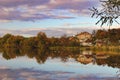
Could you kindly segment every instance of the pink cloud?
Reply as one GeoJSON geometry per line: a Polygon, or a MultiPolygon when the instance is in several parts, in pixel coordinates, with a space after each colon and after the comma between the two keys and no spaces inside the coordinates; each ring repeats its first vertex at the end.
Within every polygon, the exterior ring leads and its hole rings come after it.
{"type": "Polygon", "coordinates": [[[69,0],[71,1],[67,0],[53,0],[56,2],[48,4],[51,6],[48,6],[52,8],[63,9],[79,9],[77,10],[87,8],[91,6],[93,6],[93,4],[96,5],[97,1],[93,0],[94,1],[90,0],[69,0]]]}
{"type": "Polygon", "coordinates": [[[7,7],[14,7],[22,5],[34,6],[39,5],[45,4],[49,2],[51,0],[0,0],[0,6],[7,7]]]}
{"type": "Polygon", "coordinates": [[[91,6],[96,5],[97,7],[98,1],[96,0],[0,0],[0,12],[1,10],[0,16],[0,20],[1,22],[6,21],[11,21],[15,20],[20,21],[33,21],[45,19],[68,19],[75,18],[75,16],[79,16],[82,14],[87,14],[89,13],[88,8],[93,7],[91,6]],[[74,14],[72,17],[71,14],[74,14]],[[77,12],[77,15],[76,14],[77,12]]]}

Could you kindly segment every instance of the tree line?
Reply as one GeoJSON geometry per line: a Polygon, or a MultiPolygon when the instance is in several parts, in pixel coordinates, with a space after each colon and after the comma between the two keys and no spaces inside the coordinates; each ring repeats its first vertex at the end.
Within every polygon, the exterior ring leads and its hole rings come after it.
{"type": "Polygon", "coordinates": [[[101,40],[105,42],[106,42],[107,46],[108,44],[111,45],[120,45],[120,28],[117,29],[111,29],[107,30],[103,29],[103,30],[100,29],[96,31],[93,31],[92,35],[93,33],[93,35],[92,39],[94,43],[95,40],[101,40]]]}
{"type": "Polygon", "coordinates": [[[75,40],[69,40],[69,37],[65,36],[67,35],[62,36],[59,38],[54,37],[48,38],[44,32],[39,32],[37,35],[37,36],[27,38],[22,36],[17,35],[17,36],[10,34],[6,34],[2,37],[0,39],[0,47],[3,48],[11,48],[26,49],[24,48],[34,49],[38,48],[42,50],[43,49],[49,49],[49,47],[62,46],[79,46],[79,43],[75,40]]]}
{"type": "MultiPolygon", "coordinates": [[[[64,35],[58,38],[59,37],[50,37],[50,38],[46,36],[47,35],[43,32],[39,32],[36,36],[32,37],[25,37],[17,35],[17,36],[10,34],[6,34],[2,37],[0,39],[0,48],[12,48],[25,49],[29,48],[30,49],[35,49],[37,48],[41,50],[45,49],[49,49],[51,47],[58,47],[56,46],[63,47],[79,47],[80,45],[80,43],[78,39],[76,39],[78,38],[74,36],[74,37],[64,35]]],[[[100,30],[93,31],[92,36],[91,43],[94,44],[95,44],[96,39],[97,40],[101,40],[104,41],[106,45],[110,44],[111,45],[120,45],[119,42],[120,44],[120,29],[116,29],[102,30],[98,29],[100,30]]]]}

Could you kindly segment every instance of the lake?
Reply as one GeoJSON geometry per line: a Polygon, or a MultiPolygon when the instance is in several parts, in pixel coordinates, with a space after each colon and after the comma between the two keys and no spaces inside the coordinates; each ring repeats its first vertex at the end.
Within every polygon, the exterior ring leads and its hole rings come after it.
{"type": "Polygon", "coordinates": [[[116,51],[114,54],[110,54],[106,52],[97,52],[89,51],[84,51],[76,50],[78,51],[66,50],[60,50],[44,51],[42,52],[38,50],[23,50],[9,49],[7,50],[2,50],[0,53],[0,80],[119,80],[119,76],[120,72],[119,73],[120,67],[120,56],[116,51]]]}

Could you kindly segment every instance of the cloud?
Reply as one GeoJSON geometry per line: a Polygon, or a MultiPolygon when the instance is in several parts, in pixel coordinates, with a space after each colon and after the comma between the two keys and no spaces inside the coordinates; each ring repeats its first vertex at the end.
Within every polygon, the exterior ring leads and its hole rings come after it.
{"type": "MultiPolygon", "coordinates": [[[[71,36],[84,31],[92,32],[92,29],[84,28],[32,28],[34,29],[30,28],[32,29],[17,30],[13,30],[1,29],[0,35],[2,36],[6,34],[6,33],[10,33],[16,35],[21,35],[26,37],[35,36],[36,36],[38,32],[41,32],[39,31],[45,32],[48,37],[53,37],[51,36],[58,37],[63,36],[65,34],[69,36],[71,36]]],[[[65,24],[68,25],[75,25],[73,24],[65,24]]]]}
{"type": "Polygon", "coordinates": [[[32,6],[40,5],[44,4],[49,3],[50,0],[0,0],[0,6],[5,7],[15,7],[23,5],[32,6]]]}
{"type": "Polygon", "coordinates": [[[97,0],[69,0],[71,1],[67,0],[0,0],[0,12],[1,10],[0,17],[0,22],[17,21],[15,20],[20,21],[33,21],[47,19],[70,19],[72,18],[79,17],[79,16],[84,14],[85,15],[89,14],[89,12],[88,8],[92,7],[93,5],[96,6],[97,6],[98,2],[97,0]]]}
{"type": "Polygon", "coordinates": [[[8,67],[6,66],[0,66],[0,69],[8,69],[8,67]]]}
{"type": "Polygon", "coordinates": [[[74,18],[74,17],[62,15],[57,15],[44,13],[40,13],[34,10],[32,11],[34,12],[27,11],[23,12],[15,10],[12,10],[12,11],[8,9],[1,9],[2,14],[1,12],[0,15],[0,21],[3,22],[7,22],[15,20],[22,21],[33,21],[45,19],[63,19],[74,18]]]}
{"type": "Polygon", "coordinates": [[[97,1],[93,0],[69,0],[71,1],[67,0],[54,0],[54,3],[49,4],[51,8],[60,9],[69,9],[80,10],[91,7],[91,6],[96,5],[97,1]]]}

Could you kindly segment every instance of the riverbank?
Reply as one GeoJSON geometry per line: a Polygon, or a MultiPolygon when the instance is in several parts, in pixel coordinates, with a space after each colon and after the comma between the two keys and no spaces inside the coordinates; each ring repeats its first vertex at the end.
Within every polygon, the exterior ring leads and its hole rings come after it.
{"type": "Polygon", "coordinates": [[[61,46],[58,46],[54,47],[50,47],[50,50],[68,50],[72,51],[76,50],[83,51],[87,51],[100,52],[105,53],[114,54],[114,51],[116,55],[116,53],[119,54],[120,54],[120,46],[91,46],[87,47],[89,46],[83,47],[84,46],[80,47],[67,47],[61,46]]]}

